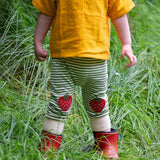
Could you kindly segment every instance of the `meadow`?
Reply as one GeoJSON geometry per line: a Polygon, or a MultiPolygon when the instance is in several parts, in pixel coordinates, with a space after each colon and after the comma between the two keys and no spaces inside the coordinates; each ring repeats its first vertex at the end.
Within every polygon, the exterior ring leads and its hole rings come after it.
{"type": "MultiPolygon", "coordinates": [[[[160,34],[159,30],[160,26],[160,0],[134,0],[136,6],[128,15],[131,29],[133,49],[138,61],[136,65],[127,69],[124,67],[128,62],[127,58],[120,60],[121,45],[119,40],[113,27],[111,33],[111,57],[108,63],[108,93],[110,108],[110,115],[112,123],[112,127],[117,129],[122,136],[119,142],[119,155],[121,160],[160,160],[160,34]]],[[[37,147],[39,141],[49,97],[50,97],[49,89],[50,73],[50,57],[44,62],[38,62],[34,56],[33,37],[38,11],[32,5],[30,0],[1,0],[0,3],[0,160],[39,160],[43,159],[37,147]]],[[[57,160],[104,160],[104,157],[95,153],[92,149],[94,142],[93,134],[90,128],[88,116],[83,107],[80,88],[76,87],[74,103],[72,109],[72,113],[68,116],[63,134],[63,140],[61,148],[58,153],[57,160]]],[[[44,42],[44,48],[49,51],[49,33],[44,42]]]]}

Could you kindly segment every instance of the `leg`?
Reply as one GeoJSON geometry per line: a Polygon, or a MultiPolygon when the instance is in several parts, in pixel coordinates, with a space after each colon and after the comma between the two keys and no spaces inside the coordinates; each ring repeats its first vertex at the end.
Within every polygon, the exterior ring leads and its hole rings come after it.
{"type": "Polygon", "coordinates": [[[107,129],[109,129],[108,126],[110,127],[110,121],[109,116],[108,97],[106,93],[107,91],[107,76],[108,78],[107,71],[107,62],[103,60],[99,60],[94,66],[89,68],[88,73],[88,77],[86,81],[85,85],[82,86],[82,90],[83,102],[87,112],[90,118],[91,124],[91,128],[92,126],[92,121],[97,123],[97,127],[93,126],[93,131],[95,128],[95,131],[103,131],[107,129]],[[103,127],[98,128],[100,123],[102,123],[104,120],[103,127]],[[105,127],[105,122],[108,123],[105,127]]]}
{"type": "Polygon", "coordinates": [[[46,118],[59,121],[65,122],[66,118],[66,117],[70,112],[71,107],[74,93],[74,83],[70,74],[68,70],[68,68],[63,59],[52,59],[51,62],[51,72],[50,89],[51,97],[49,102],[48,109],[46,116],[46,118]]]}
{"type": "Polygon", "coordinates": [[[116,130],[112,129],[111,128],[109,113],[108,100],[106,92],[107,92],[107,67],[105,62],[101,61],[102,63],[94,68],[94,72],[90,69],[90,72],[94,73],[94,75],[92,73],[91,75],[88,79],[86,83],[83,87],[82,89],[83,99],[84,105],[90,118],[91,127],[93,131],[96,142],[95,145],[96,149],[103,152],[104,156],[114,158],[118,158],[118,133],[116,130]]]}
{"type": "Polygon", "coordinates": [[[65,64],[63,60],[64,59],[51,59],[51,79],[50,88],[51,96],[49,104],[45,122],[44,123],[44,129],[42,133],[43,138],[42,141],[43,142],[42,146],[40,150],[45,152],[54,150],[59,149],[62,139],[62,134],[66,117],[70,112],[74,91],[74,84],[65,64]]]}

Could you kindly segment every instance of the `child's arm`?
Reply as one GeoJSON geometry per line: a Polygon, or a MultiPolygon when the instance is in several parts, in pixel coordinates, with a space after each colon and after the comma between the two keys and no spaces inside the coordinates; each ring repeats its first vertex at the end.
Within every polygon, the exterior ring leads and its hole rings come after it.
{"type": "Polygon", "coordinates": [[[39,61],[45,61],[47,57],[48,54],[46,50],[43,50],[42,45],[44,39],[52,23],[53,19],[53,17],[45,15],[46,14],[40,13],[39,14],[37,21],[34,37],[34,41],[35,55],[39,61]]]}
{"type": "Polygon", "coordinates": [[[128,21],[127,15],[125,15],[121,17],[116,19],[112,20],[112,22],[115,28],[117,33],[122,45],[122,49],[121,58],[123,58],[125,54],[128,58],[129,58],[130,62],[129,64],[125,66],[126,68],[132,66],[136,63],[137,60],[135,55],[133,53],[131,45],[131,39],[129,26],[128,21]]]}

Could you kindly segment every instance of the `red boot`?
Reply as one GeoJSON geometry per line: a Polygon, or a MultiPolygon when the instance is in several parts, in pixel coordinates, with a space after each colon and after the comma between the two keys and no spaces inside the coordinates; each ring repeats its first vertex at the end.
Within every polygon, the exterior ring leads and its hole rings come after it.
{"type": "Polygon", "coordinates": [[[94,134],[94,136],[96,140],[96,148],[98,151],[102,151],[104,155],[105,156],[110,158],[114,158],[118,159],[119,158],[118,153],[118,134],[117,130],[113,129],[111,129],[111,132],[93,132],[94,134]]]}
{"type": "Polygon", "coordinates": [[[62,136],[60,135],[54,135],[46,131],[42,131],[41,136],[42,134],[42,142],[40,146],[39,147],[40,152],[42,152],[51,151],[51,152],[55,150],[59,149],[62,141],[62,136]]]}

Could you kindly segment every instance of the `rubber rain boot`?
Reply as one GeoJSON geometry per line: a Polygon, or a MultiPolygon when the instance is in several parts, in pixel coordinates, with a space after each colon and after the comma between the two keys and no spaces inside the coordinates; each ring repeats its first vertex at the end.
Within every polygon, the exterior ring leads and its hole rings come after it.
{"type": "Polygon", "coordinates": [[[42,154],[46,152],[52,152],[59,149],[62,141],[62,135],[55,135],[50,133],[46,131],[42,131],[41,136],[42,136],[41,143],[39,146],[39,150],[42,154]]]}
{"type": "Polygon", "coordinates": [[[119,158],[118,153],[118,134],[117,130],[113,129],[111,129],[111,132],[93,132],[96,142],[95,140],[95,146],[96,150],[101,151],[99,152],[103,152],[103,155],[106,157],[117,159],[119,158]]]}

